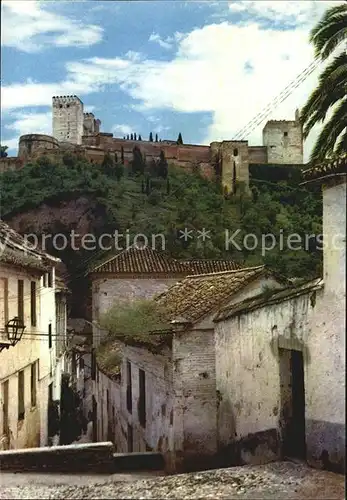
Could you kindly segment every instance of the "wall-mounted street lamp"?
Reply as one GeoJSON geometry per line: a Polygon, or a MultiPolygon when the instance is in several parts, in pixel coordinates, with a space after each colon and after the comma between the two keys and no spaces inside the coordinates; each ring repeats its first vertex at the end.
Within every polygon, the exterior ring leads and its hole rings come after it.
{"type": "Polygon", "coordinates": [[[8,341],[4,342],[0,342],[0,353],[3,349],[7,349],[11,346],[15,346],[21,339],[23,334],[26,327],[23,322],[19,317],[14,317],[13,319],[9,320],[5,326],[5,330],[7,335],[8,341]]]}

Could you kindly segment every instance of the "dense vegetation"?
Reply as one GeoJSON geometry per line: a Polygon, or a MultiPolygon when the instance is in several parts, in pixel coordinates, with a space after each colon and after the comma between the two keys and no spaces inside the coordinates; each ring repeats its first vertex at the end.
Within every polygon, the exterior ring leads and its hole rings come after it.
{"type": "MultiPolygon", "coordinates": [[[[86,160],[66,155],[54,164],[46,157],[27,165],[20,171],[8,171],[0,176],[2,211],[2,217],[7,221],[16,214],[38,207],[44,203],[59,206],[60,202],[87,196],[95,203],[94,215],[103,221],[96,229],[91,222],[91,226],[96,233],[113,233],[117,228],[120,233],[132,235],[143,233],[149,238],[153,235],[164,234],[166,242],[166,250],[175,257],[230,258],[246,265],[257,265],[264,262],[285,275],[309,278],[320,274],[321,252],[317,247],[314,238],[310,239],[308,247],[300,250],[288,248],[284,240],[291,232],[302,236],[321,233],[321,193],[312,193],[299,186],[302,172],[294,167],[251,167],[251,196],[246,196],[240,186],[235,196],[225,197],[218,182],[210,181],[201,177],[196,170],[193,175],[168,165],[163,155],[159,161],[148,164],[141,156],[134,155],[133,166],[127,170],[117,159],[106,155],[102,166],[90,164],[86,160]],[[254,236],[247,240],[246,248],[237,249],[232,243],[226,249],[226,241],[235,231],[239,231],[235,241],[242,243],[245,234],[252,233],[260,239],[257,247],[253,249],[254,236]],[[277,238],[277,245],[270,251],[263,252],[260,243],[262,235],[271,233],[277,238]],[[204,243],[196,231],[204,229],[210,232],[204,243]],[[186,242],[180,231],[186,228],[192,232],[186,242]],[[280,248],[280,236],[284,241],[284,249],[280,248]]],[[[91,252],[78,252],[66,250],[61,256],[71,270],[82,275],[91,260],[91,252]]],[[[69,232],[73,227],[64,227],[61,221],[54,221],[51,232],[69,232]]],[[[98,260],[105,258],[105,253],[98,251],[95,256],[98,260]]],[[[266,243],[269,247],[271,237],[267,237],[266,243]]],[[[161,237],[155,240],[161,244],[161,237]]]]}

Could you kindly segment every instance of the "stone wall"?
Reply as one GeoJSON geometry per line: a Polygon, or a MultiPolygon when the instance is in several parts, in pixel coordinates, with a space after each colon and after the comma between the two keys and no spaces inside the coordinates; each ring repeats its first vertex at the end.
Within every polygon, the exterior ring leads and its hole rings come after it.
{"type": "Polygon", "coordinates": [[[174,428],[175,467],[177,471],[198,469],[210,464],[217,451],[217,428],[216,411],[217,407],[214,334],[213,330],[196,330],[175,335],[173,342],[173,356],[174,412],[173,418],[174,428]]]}
{"type": "Polygon", "coordinates": [[[20,137],[19,142],[18,156],[21,160],[26,161],[30,159],[38,156],[46,152],[55,152],[59,151],[59,142],[53,137],[47,135],[39,134],[28,134],[20,137]]]}
{"type": "Polygon", "coordinates": [[[0,158],[0,174],[6,171],[10,171],[19,170],[24,167],[23,166],[23,162],[20,158],[16,157],[8,157],[4,158],[0,158]]]}
{"type": "Polygon", "coordinates": [[[53,129],[53,137],[59,141],[67,141],[77,145],[82,143],[84,117],[83,112],[83,103],[77,96],[72,95],[70,96],[53,96],[52,101],[53,129]]]}
{"type": "Polygon", "coordinates": [[[92,300],[93,320],[98,322],[102,316],[115,304],[122,302],[127,302],[140,299],[148,299],[159,293],[163,292],[171,285],[177,282],[179,278],[167,276],[163,277],[159,277],[137,278],[135,275],[134,278],[113,278],[93,279],[92,288],[92,300]]]}
{"type": "Polygon", "coordinates": [[[287,164],[303,164],[303,142],[302,127],[299,121],[300,120],[290,121],[281,120],[281,121],[268,121],[263,130],[263,145],[267,147],[268,163],[287,164]]]}

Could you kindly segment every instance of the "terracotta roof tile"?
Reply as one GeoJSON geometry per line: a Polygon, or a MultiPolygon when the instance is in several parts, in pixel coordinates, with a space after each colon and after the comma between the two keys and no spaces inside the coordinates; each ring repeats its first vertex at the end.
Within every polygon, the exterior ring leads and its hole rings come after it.
{"type": "Polygon", "coordinates": [[[11,228],[7,223],[0,219],[0,262],[2,262],[18,266],[26,267],[43,271],[47,270],[49,261],[54,261],[58,262],[61,260],[45,253],[38,249],[33,249],[31,245],[18,233],[11,228]]]}
{"type": "Polygon", "coordinates": [[[162,294],[155,298],[168,312],[168,318],[172,320],[179,318],[191,322],[195,322],[201,319],[208,314],[212,313],[222,306],[238,291],[251,281],[265,272],[265,266],[256,267],[210,274],[190,276],[187,277],[180,282],[172,286],[162,294]]]}
{"type": "Polygon", "coordinates": [[[157,273],[188,275],[193,274],[202,274],[236,269],[241,267],[233,261],[229,260],[213,260],[205,259],[177,260],[165,254],[149,247],[140,248],[133,246],[128,249],[123,251],[91,269],[90,273],[110,273],[119,274],[128,273],[132,274],[151,273],[157,273]]]}
{"type": "Polygon", "coordinates": [[[293,286],[274,291],[269,297],[266,293],[255,296],[233,305],[222,307],[213,320],[217,322],[225,320],[240,314],[249,312],[256,309],[284,301],[310,292],[322,288],[324,285],[323,280],[319,278],[312,281],[306,282],[298,286],[293,286]]]}
{"type": "Polygon", "coordinates": [[[146,246],[142,248],[133,246],[121,252],[104,263],[100,264],[92,270],[92,272],[119,273],[179,273],[183,274],[187,273],[187,269],[185,265],[181,263],[177,260],[167,256],[163,253],[146,246]]]}
{"type": "Polygon", "coordinates": [[[190,270],[190,274],[205,274],[226,271],[234,270],[242,268],[236,262],[229,260],[205,259],[193,259],[189,260],[181,261],[181,262],[188,266],[190,270]]]}

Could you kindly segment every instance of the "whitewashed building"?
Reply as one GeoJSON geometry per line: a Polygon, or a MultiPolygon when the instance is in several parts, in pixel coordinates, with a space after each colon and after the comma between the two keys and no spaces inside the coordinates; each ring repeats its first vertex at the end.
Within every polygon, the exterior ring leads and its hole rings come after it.
{"type": "Polygon", "coordinates": [[[346,262],[346,176],[347,158],[310,169],[305,173],[306,183],[318,182],[322,185],[323,199],[324,277],[291,290],[275,293],[270,297],[258,297],[220,311],[216,318],[215,338],[216,346],[216,385],[220,401],[218,409],[218,446],[226,461],[234,460],[240,463],[257,463],[282,457],[293,457],[306,460],[312,465],[342,472],[345,466],[345,408],[346,262]]]}
{"type": "Polygon", "coordinates": [[[48,404],[50,400],[60,400],[60,374],[63,369],[64,350],[66,330],[66,302],[64,288],[56,285],[55,267],[60,260],[52,256],[31,248],[22,237],[1,220],[0,223],[0,324],[1,340],[0,359],[1,413],[0,417],[1,437],[1,449],[7,449],[43,446],[48,444],[48,404]],[[9,337],[9,320],[18,317],[24,329],[23,336],[13,343],[9,337]]]}

